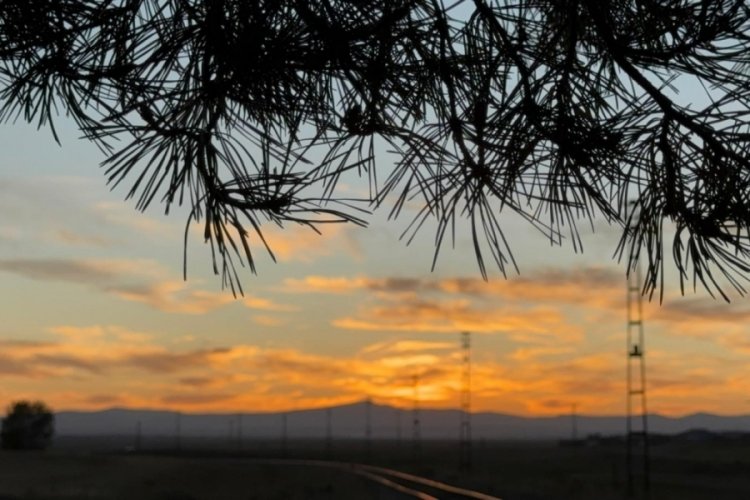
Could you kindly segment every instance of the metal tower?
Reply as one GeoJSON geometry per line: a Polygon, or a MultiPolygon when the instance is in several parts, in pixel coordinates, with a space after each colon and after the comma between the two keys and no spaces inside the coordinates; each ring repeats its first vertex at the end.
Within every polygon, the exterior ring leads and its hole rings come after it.
{"type": "Polygon", "coordinates": [[[461,470],[469,470],[471,467],[471,369],[470,346],[470,332],[461,332],[461,338],[462,360],[461,385],[460,418],[459,449],[459,466],[461,470]]]}
{"type": "Polygon", "coordinates": [[[636,480],[640,475],[643,497],[649,497],[650,483],[648,425],[646,385],[645,348],[645,339],[643,313],[643,302],[641,290],[641,276],[640,265],[636,265],[635,272],[629,274],[627,286],[627,408],[626,426],[627,494],[632,497],[636,494],[636,480]],[[642,463],[638,465],[639,458],[642,463]]]}

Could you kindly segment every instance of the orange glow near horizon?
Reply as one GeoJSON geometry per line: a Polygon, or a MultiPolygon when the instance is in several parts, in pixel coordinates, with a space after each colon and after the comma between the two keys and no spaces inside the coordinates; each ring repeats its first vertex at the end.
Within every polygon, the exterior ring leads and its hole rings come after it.
{"type": "MultiPolygon", "coordinates": [[[[348,357],[315,355],[292,349],[271,349],[251,344],[188,350],[169,350],[152,342],[150,335],[117,327],[98,326],[81,328],[62,326],[49,330],[56,340],[45,342],[3,342],[2,347],[5,363],[25,367],[26,372],[16,374],[16,391],[31,399],[42,399],[57,410],[94,410],[116,407],[164,409],[185,412],[240,412],[253,413],[310,409],[348,404],[370,398],[376,403],[410,409],[416,394],[420,408],[457,408],[459,399],[461,366],[458,345],[443,341],[401,340],[371,344],[348,357]],[[419,375],[419,385],[415,394],[413,375],[419,375]],[[70,391],[72,383],[85,390],[70,391]]],[[[477,351],[472,368],[472,411],[490,411],[531,416],[567,413],[574,402],[581,414],[620,414],[624,391],[622,358],[616,353],[595,354],[559,359],[564,350],[544,349],[511,351],[502,362],[484,360],[486,352],[477,351]]],[[[667,374],[685,369],[685,361],[656,350],[652,356],[668,369],[653,367],[651,389],[658,413],[675,416],[695,411],[683,401],[694,401],[718,414],[743,414],[743,404],[718,406],[717,390],[727,398],[747,391],[749,384],[741,377],[721,378],[719,366],[689,371],[690,378],[682,381],[667,374]]],[[[6,384],[1,396],[12,399],[6,384]]]]}
{"type": "MultiPolygon", "coordinates": [[[[325,226],[322,237],[302,226],[270,230],[267,237],[281,263],[245,280],[245,295],[236,298],[220,287],[206,263],[206,247],[190,246],[190,276],[183,282],[179,255],[182,221],[131,212],[123,204],[88,196],[96,184],[86,180],[64,182],[55,180],[8,181],[0,186],[6,208],[18,216],[18,223],[0,223],[0,270],[4,292],[4,323],[0,328],[0,404],[19,399],[42,399],[57,410],[121,407],[162,409],[186,412],[274,412],[334,406],[366,400],[408,409],[414,406],[413,376],[419,374],[418,403],[421,408],[458,408],[461,383],[459,332],[472,331],[472,411],[531,415],[564,415],[574,403],[581,414],[622,415],[625,408],[624,271],[613,264],[569,259],[533,265],[518,276],[481,278],[475,271],[471,241],[458,241],[446,269],[428,274],[432,244],[405,248],[381,225],[362,231],[337,225],[325,226]],[[43,205],[62,197],[67,204],[43,205]]],[[[750,336],[745,330],[750,308],[743,299],[726,305],[700,295],[681,297],[670,287],[663,304],[645,302],[650,410],[670,416],[702,411],[723,414],[750,414],[750,336]]],[[[542,262],[547,250],[521,240],[522,251],[542,262]]]]}

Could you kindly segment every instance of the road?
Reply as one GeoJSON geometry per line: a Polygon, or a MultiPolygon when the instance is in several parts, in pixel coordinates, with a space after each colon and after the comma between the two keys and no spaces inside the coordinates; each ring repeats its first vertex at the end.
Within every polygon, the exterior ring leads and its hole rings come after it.
{"type": "Polygon", "coordinates": [[[464,499],[483,500],[502,500],[497,497],[418,476],[391,469],[362,464],[319,460],[271,459],[252,459],[251,462],[259,464],[317,467],[333,468],[364,477],[380,485],[385,491],[390,493],[386,498],[396,500],[404,499],[435,500],[460,500],[464,499]]]}

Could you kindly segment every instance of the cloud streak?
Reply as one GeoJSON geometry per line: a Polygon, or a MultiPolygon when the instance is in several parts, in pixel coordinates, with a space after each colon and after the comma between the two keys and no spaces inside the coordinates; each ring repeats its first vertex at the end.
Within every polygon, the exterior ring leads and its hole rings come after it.
{"type": "Polygon", "coordinates": [[[430,300],[414,298],[378,304],[374,306],[361,308],[358,315],[339,318],[332,321],[335,326],[342,329],[391,332],[428,332],[455,333],[461,331],[470,331],[476,333],[487,333],[504,334],[517,341],[524,342],[539,342],[549,337],[561,342],[579,342],[582,338],[582,329],[569,323],[561,313],[553,309],[540,307],[520,310],[514,308],[478,307],[467,299],[451,300],[430,300]]]}
{"type": "Polygon", "coordinates": [[[569,304],[621,307],[625,284],[624,277],[609,269],[593,267],[568,270],[551,269],[512,279],[485,281],[479,278],[458,277],[439,279],[396,277],[373,278],[364,276],[350,277],[336,277],[312,275],[301,279],[285,279],[283,290],[289,293],[323,293],[340,294],[361,291],[378,293],[383,295],[414,294],[435,294],[479,298],[503,299],[516,301],[545,302],[553,301],[569,304]]]}
{"type": "MultiPolygon", "coordinates": [[[[413,375],[419,375],[419,398],[425,406],[451,408],[457,404],[461,377],[460,351],[458,343],[412,336],[375,342],[350,354],[330,355],[308,353],[289,348],[282,349],[241,344],[175,351],[155,342],[152,335],[119,327],[94,325],[85,327],[63,326],[54,328],[55,342],[4,341],[0,361],[0,380],[12,377],[60,409],[76,405],[92,408],[121,405],[165,407],[176,410],[247,410],[264,411],[310,407],[354,401],[369,396],[380,402],[410,408],[414,394],[413,375]],[[75,382],[77,394],[58,390],[75,382]]],[[[575,401],[582,413],[618,413],[624,392],[621,352],[581,353],[556,350],[553,346],[529,347],[530,353],[512,349],[496,358],[484,355],[487,336],[475,339],[478,352],[472,370],[473,402],[477,411],[490,409],[525,414],[557,414],[575,401]]],[[[730,374],[724,370],[724,359],[697,369],[690,360],[670,352],[651,350],[655,365],[650,373],[658,411],[681,411],[686,392],[709,407],[718,392],[724,398],[745,396],[750,369],[741,366],[730,374]]]]}
{"type": "Polygon", "coordinates": [[[189,283],[168,278],[168,273],[162,266],[151,260],[108,260],[94,259],[90,260],[62,259],[0,259],[0,271],[39,281],[76,284],[132,302],[137,302],[167,313],[188,314],[204,314],[234,303],[242,303],[245,307],[256,310],[286,312],[294,310],[292,307],[276,303],[270,299],[251,296],[238,300],[227,292],[216,293],[193,288],[189,283]]]}

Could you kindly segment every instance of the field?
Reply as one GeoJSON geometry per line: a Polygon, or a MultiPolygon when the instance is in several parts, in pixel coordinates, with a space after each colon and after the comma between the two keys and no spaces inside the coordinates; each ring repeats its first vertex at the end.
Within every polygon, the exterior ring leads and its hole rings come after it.
{"type": "MultiPolygon", "coordinates": [[[[418,450],[408,442],[373,442],[369,447],[362,441],[336,441],[330,448],[320,441],[289,441],[285,449],[273,441],[248,441],[237,447],[222,449],[228,442],[194,440],[181,442],[179,452],[170,449],[171,440],[151,440],[140,453],[126,452],[117,437],[109,440],[58,440],[56,447],[45,452],[0,453],[0,500],[144,499],[153,500],[388,498],[379,487],[358,476],[327,468],[264,464],[255,460],[260,457],[329,459],[381,465],[492,494],[507,500],[566,499],[620,499],[625,497],[625,463],[623,446],[617,443],[592,446],[562,447],[550,442],[478,442],[474,444],[472,469],[468,472],[459,472],[456,442],[423,442],[418,450]]],[[[652,447],[652,499],[750,499],[750,441],[666,442],[652,447]]]]}

